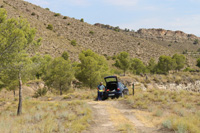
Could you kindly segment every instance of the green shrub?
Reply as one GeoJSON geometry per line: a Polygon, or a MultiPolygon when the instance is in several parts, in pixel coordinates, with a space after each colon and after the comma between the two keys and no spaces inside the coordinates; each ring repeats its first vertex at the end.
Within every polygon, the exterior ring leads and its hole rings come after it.
{"type": "Polygon", "coordinates": [[[183,54],[187,54],[187,52],[189,51],[185,50],[181,53],[183,54]]]}
{"type": "Polygon", "coordinates": [[[42,88],[38,89],[35,93],[33,97],[37,98],[43,96],[45,96],[46,95],[48,90],[46,89],[48,88],[43,88],[41,89],[42,88]]]}
{"type": "Polygon", "coordinates": [[[116,28],[115,27],[114,31],[119,32],[121,30],[116,28]]]}
{"type": "Polygon", "coordinates": [[[94,33],[94,31],[90,31],[89,33],[93,35],[94,33]]]}
{"type": "Polygon", "coordinates": [[[76,46],[77,44],[76,40],[72,40],[71,43],[71,45],[76,46]]]}
{"type": "Polygon", "coordinates": [[[34,16],[36,15],[33,11],[31,15],[34,16]]]}
{"type": "Polygon", "coordinates": [[[45,8],[47,10],[51,10],[49,8],[45,8]]]}
{"type": "Polygon", "coordinates": [[[66,24],[69,25],[71,25],[71,23],[66,24]]]}
{"type": "Polygon", "coordinates": [[[47,29],[52,30],[53,30],[53,25],[52,24],[48,24],[47,29]]]}
{"type": "Polygon", "coordinates": [[[59,13],[55,13],[54,16],[56,17],[62,15],[59,13]]]}
{"type": "Polygon", "coordinates": [[[63,19],[67,19],[66,15],[65,17],[64,15],[63,19]]]}
{"type": "Polygon", "coordinates": [[[199,40],[197,39],[195,39],[193,43],[194,45],[195,43],[195,45],[199,43],[199,40]]]}
{"type": "Polygon", "coordinates": [[[85,19],[81,18],[80,22],[84,22],[84,20],[85,19]]]}
{"type": "Polygon", "coordinates": [[[197,65],[200,69],[200,58],[198,58],[197,61],[197,65]]]}
{"type": "Polygon", "coordinates": [[[172,124],[170,120],[167,120],[163,122],[162,125],[166,128],[171,129],[172,125],[172,124]]]}
{"type": "Polygon", "coordinates": [[[189,67],[186,68],[182,71],[186,72],[190,72],[195,71],[195,70],[189,67]]]}

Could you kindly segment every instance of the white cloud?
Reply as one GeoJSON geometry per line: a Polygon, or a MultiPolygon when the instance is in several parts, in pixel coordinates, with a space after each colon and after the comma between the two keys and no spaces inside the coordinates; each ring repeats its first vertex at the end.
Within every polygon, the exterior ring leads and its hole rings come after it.
{"type": "Polygon", "coordinates": [[[138,0],[105,0],[103,1],[112,5],[121,6],[135,6],[138,2],[138,0]]]}

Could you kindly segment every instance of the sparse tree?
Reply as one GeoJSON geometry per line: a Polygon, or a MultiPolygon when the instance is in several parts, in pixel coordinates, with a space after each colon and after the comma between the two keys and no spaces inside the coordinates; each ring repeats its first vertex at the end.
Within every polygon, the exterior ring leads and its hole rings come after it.
{"type": "Polygon", "coordinates": [[[161,73],[165,74],[169,72],[169,70],[174,70],[176,67],[176,61],[169,56],[165,56],[163,55],[159,57],[159,59],[157,69],[157,73],[161,73]]]}
{"type": "Polygon", "coordinates": [[[130,64],[130,70],[135,74],[139,74],[147,72],[146,71],[146,67],[140,59],[134,58],[135,59],[131,59],[130,64]]]}
{"type": "Polygon", "coordinates": [[[56,58],[49,64],[47,73],[46,74],[43,78],[43,79],[45,82],[49,87],[53,87],[57,89],[59,89],[60,93],[61,96],[62,94],[64,89],[65,91],[68,87],[69,89],[70,84],[74,77],[74,72],[72,68],[70,60],[65,60],[65,59],[61,57],[57,57],[59,58],[56,58]]]}
{"type": "Polygon", "coordinates": [[[45,55],[43,56],[39,54],[37,54],[35,55],[32,57],[31,56],[32,63],[33,61],[32,65],[33,71],[32,69],[32,74],[36,76],[38,80],[39,79],[46,73],[47,66],[52,59],[50,55],[45,55]]]}
{"type": "Polygon", "coordinates": [[[22,86],[22,80],[24,75],[25,75],[28,62],[28,58],[26,52],[27,50],[31,45],[34,39],[35,33],[35,29],[31,28],[28,23],[28,22],[22,19],[13,19],[13,18],[6,20],[6,12],[4,9],[0,9],[0,45],[0,63],[1,61],[0,68],[0,72],[1,74],[3,69],[4,71],[5,72],[11,70],[18,75],[17,78],[19,82],[19,101],[17,114],[20,115],[22,112],[22,92],[21,94],[22,86]]]}
{"type": "Polygon", "coordinates": [[[79,58],[81,62],[80,65],[79,63],[76,69],[76,76],[80,81],[84,83],[84,85],[89,86],[91,90],[91,88],[96,87],[96,86],[100,80],[102,80],[103,77],[109,74],[109,70],[107,61],[106,61],[105,57],[99,55],[95,53],[91,50],[85,50],[87,51],[83,51],[79,54],[79,58]]]}
{"type": "Polygon", "coordinates": [[[186,60],[185,56],[184,55],[174,54],[172,58],[173,59],[175,60],[176,64],[176,65],[175,69],[178,70],[182,70],[180,69],[184,68],[186,60]]]}
{"type": "Polygon", "coordinates": [[[130,61],[129,54],[126,52],[121,52],[121,53],[117,55],[117,60],[116,58],[115,66],[123,70],[124,74],[124,77],[126,72],[129,68],[130,66],[130,61]]]}
{"type": "Polygon", "coordinates": [[[155,61],[155,59],[151,58],[149,61],[147,68],[150,72],[150,73],[154,73],[153,74],[157,71],[155,70],[157,65],[155,61]]]}

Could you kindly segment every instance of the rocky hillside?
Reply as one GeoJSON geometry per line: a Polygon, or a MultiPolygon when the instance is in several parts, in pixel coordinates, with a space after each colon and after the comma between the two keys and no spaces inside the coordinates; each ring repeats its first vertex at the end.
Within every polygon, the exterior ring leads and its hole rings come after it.
{"type": "Polygon", "coordinates": [[[200,40],[200,38],[192,34],[187,34],[181,31],[175,31],[160,29],[140,29],[136,32],[136,36],[143,38],[145,38],[163,41],[174,42],[180,42],[191,41],[193,44],[195,39],[196,39],[200,40]]]}
{"type": "MultiPolygon", "coordinates": [[[[181,31],[174,31],[162,29],[140,29],[137,31],[130,30],[126,28],[127,29],[120,29],[119,27],[115,27],[108,25],[97,23],[96,22],[95,26],[103,28],[110,30],[115,30],[113,31],[121,32],[127,35],[133,36],[138,38],[142,38],[149,41],[156,43],[165,47],[172,50],[172,49],[178,52],[182,53],[186,51],[188,51],[188,53],[195,52],[200,48],[200,38],[192,34],[188,34],[181,31]]],[[[197,54],[196,52],[195,54],[197,54]]],[[[189,55],[191,55],[190,53],[189,55]]]]}
{"type": "Polygon", "coordinates": [[[0,7],[6,9],[8,13],[8,17],[16,17],[14,18],[22,17],[26,19],[30,22],[31,26],[37,28],[37,38],[42,37],[42,45],[37,52],[44,54],[50,54],[53,56],[59,56],[64,51],[68,51],[70,55],[70,58],[74,60],[78,60],[78,55],[81,50],[90,49],[100,54],[110,56],[114,55],[122,51],[128,51],[132,57],[136,57],[142,59],[145,63],[152,57],[157,58],[161,55],[171,55],[178,51],[168,47],[164,46],[166,45],[162,45],[157,41],[152,41],[151,39],[147,39],[143,37],[144,30],[140,32],[142,37],[124,34],[123,32],[117,32],[112,30],[108,30],[100,27],[89,24],[73,18],[63,16],[57,13],[52,12],[47,9],[44,9],[40,7],[24,1],[20,0],[0,0],[0,7]],[[71,40],[76,40],[77,45],[75,46],[71,45],[71,40]],[[46,28],[49,24],[53,26],[53,31],[46,28]]]}

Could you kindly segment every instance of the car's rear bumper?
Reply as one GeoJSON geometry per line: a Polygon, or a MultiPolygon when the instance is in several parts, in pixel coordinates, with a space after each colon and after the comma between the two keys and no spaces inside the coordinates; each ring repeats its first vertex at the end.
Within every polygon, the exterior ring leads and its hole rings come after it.
{"type": "Polygon", "coordinates": [[[106,98],[111,97],[117,97],[121,96],[122,92],[104,92],[103,96],[106,98]]]}

